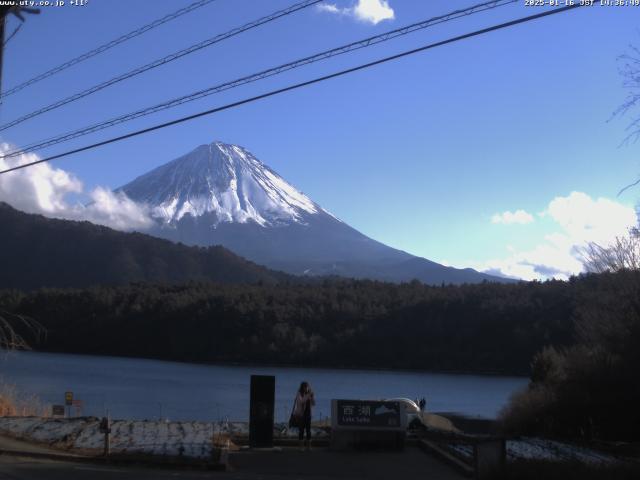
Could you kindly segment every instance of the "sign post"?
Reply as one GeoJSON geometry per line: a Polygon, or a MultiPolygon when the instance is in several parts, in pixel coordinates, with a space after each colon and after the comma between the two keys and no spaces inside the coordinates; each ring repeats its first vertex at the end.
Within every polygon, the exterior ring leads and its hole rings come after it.
{"type": "Polygon", "coordinates": [[[82,412],[83,403],[82,400],[77,399],[72,401],[72,404],[75,408],[75,416],[81,416],[82,412]]]}
{"type": "Polygon", "coordinates": [[[71,418],[71,407],[73,403],[73,393],[72,391],[69,391],[65,392],[65,404],[67,407],[67,416],[71,418]]]}
{"type": "Polygon", "coordinates": [[[65,415],[65,406],[63,405],[52,405],[52,416],[60,416],[64,417],[65,415]]]}

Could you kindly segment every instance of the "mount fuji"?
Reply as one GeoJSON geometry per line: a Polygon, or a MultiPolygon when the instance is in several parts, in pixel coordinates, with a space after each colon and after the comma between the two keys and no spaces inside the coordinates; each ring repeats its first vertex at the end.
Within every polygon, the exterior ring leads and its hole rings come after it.
{"type": "Polygon", "coordinates": [[[202,146],[137,178],[118,189],[134,201],[148,205],[157,224],[147,233],[189,245],[221,245],[254,262],[297,275],[336,275],[398,282],[417,279],[429,284],[493,281],[504,282],[508,280],[467,269],[447,267],[387,246],[364,235],[337,218],[294,187],[243,147],[217,142],[202,146]]]}

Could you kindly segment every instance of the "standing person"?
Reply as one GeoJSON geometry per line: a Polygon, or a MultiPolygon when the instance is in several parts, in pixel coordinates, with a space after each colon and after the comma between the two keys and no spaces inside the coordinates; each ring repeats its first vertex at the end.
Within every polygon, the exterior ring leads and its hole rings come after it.
{"type": "Polygon", "coordinates": [[[310,431],[311,427],[312,407],[315,406],[315,399],[314,394],[308,382],[304,381],[301,384],[297,393],[294,408],[294,414],[298,422],[300,447],[302,448],[304,435],[306,430],[306,440],[304,444],[308,451],[310,448],[310,441],[311,435],[310,431]]]}

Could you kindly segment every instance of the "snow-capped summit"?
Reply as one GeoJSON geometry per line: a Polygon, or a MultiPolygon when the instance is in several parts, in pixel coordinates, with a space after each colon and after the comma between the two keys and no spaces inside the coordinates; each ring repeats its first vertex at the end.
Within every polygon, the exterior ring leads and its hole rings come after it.
{"type": "Polygon", "coordinates": [[[305,216],[325,211],[309,198],[284,180],[275,172],[242,147],[219,142],[214,142],[208,145],[201,145],[191,152],[141,176],[121,188],[129,197],[152,206],[152,215],[167,224],[176,222],[189,213],[192,217],[199,217],[205,214],[213,214],[213,227],[222,222],[239,223],[253,222],[264,227],[293,223],[305,223],[305,216]]]}
{"type": "Polygon", "coordinates": [[[254,262],[294,274],[315,275],[337,275],[393,281],[421,280],[428,283],[455,283],[504,280],[468,269],[459,270],[392,248],[366,236],[334,217],[242,147],[219,142],[203,145],[185,155],[144,174],[119,189],[133,200],[149,206],[157,222],[147,233],[191,245],[207,246],[221,245],[254,262]]]}

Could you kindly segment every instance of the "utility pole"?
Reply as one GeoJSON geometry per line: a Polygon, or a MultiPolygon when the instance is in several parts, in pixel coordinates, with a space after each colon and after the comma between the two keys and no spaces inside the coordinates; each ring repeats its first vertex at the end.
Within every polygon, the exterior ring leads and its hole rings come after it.
{"type": "MultiPolygon", "coordinates": [[[[24,22],[26,20],[21,13],[39,14],[41,10],[32,8],[22,7],[16,5],[12,6],[0,6],[0,96],[2,92],[3,57],[3,54],[5,42],[5,30],[6,18],[9,13],[14,14],[20,21],[24,22]]],[[[2,103],[1,96],[0,98],[0,104],[2,103]]]]}
{"type": "MultiPolygon", "coordinates": [[[[5,32],[6,16],[9,11],[10,7],[6,6],[2,6],[0,13],[1,16],[0,21],[0,95],[2,91],[2,84],[3,62],[3,55],[5,39],[5,32]]],[[[1,97],[0,102],[1,104],[1,97]]]]}

